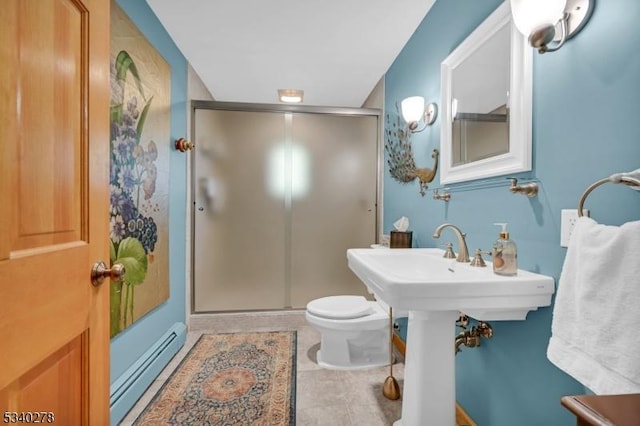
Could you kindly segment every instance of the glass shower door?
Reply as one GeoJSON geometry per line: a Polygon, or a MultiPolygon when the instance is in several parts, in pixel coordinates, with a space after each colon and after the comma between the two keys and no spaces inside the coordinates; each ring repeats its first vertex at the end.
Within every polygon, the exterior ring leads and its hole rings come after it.
{"type": "Polygon", "coordinates": [[[375,242],[376,228],[377,156],[377,116],[350,116],[311,114],[293,114],[292,140],[308,157],[308,190],[292,198],[291,223],[291,305],[295,308],[304,308],[309,301],[319,297],[344,294],[366,295],[366,289],[360,280],[348,269],[346,254],[347,248],[366,247],[375,242]]]}
{"type": "Polygon", "coordinates": [[[193,303],[195,312],[234,311],[304,308],[309,301],[318,297],[340,294],[366,294],[366,289],[347,267],[346,250],[351,247],[366,247],[375,242],[376,228],[377,161],[378,117],[373,115],[345,115],[288,112],[234,111],[199,109],[195,112],[194,191],[194,272],[193,303]]]}
{"type": "Polygon", "coordinates": [[[198,109],[195,114],[196,126],[196,149],[194,153],[194,260],[194,312],[245,310],[282,309],[285,297],[284,226],[285,214],[282,198],[275,197],[268,191],[270,167],[268,162],[273,153],[283,150],[284,123],[282,113],[224,111],[198,109]]]}

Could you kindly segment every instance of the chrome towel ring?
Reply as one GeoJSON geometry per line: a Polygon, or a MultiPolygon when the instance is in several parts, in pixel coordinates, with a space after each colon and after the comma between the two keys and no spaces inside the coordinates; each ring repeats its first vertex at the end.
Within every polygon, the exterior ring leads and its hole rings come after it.
{"type": "Polygon", "coordinates": [[[584,192],[581,197],[579,201],[578,208],[578,216],[581,217],[583,216],[583,206],[585,201],[587,197],[594,189],[603,184],[607,183],[624,184],[636,188],[640,188],[640,180],[632,177],[624,175],[620,177],[620,181],[613,181],[610,177],[604,178],[590,185],[584,192]]]}

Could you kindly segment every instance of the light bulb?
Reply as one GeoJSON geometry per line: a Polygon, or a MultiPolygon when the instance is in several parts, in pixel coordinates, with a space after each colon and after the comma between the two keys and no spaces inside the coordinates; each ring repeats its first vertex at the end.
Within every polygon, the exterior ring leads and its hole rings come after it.
{"type": "Polygon", "coordinates": [[[553,27],[563,17],[566,4],[566,0],[510,0],[513,19],[514,23],[520,32],[527,37],[537,30],[547,27],[553,27]]]}
{"type": "Polygon", "coordinates": [[[401,107],[402,115],[404,119],[407,123],[418,122],[423,118],[424,114],[425,102],[423,97],[419,96],[412,96],[404,99],[401,103],[401,107]]]}

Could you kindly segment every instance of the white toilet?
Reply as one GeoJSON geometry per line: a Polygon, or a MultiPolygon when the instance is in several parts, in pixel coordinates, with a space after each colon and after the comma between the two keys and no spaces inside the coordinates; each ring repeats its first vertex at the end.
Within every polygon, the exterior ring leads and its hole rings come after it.
{"type": "Polygon", "coordinates": [[[309,323],[321,333],[321,346],[317,354],[317,362],[321,367],[333,369],[361,369],[389,365],[389,323],[388,308],[382,301],[369,301],[362,296],[346,295],[319,298],[307,303],[306,318],[309,323]]]}

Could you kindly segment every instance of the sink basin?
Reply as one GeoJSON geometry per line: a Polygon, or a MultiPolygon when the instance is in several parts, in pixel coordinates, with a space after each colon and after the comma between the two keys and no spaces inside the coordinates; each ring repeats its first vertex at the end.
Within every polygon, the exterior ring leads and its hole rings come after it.
{"type": "Polygon", "coordinates": [[[423,249],[347,249],[348,265],[371,292],[394,309],[408,311],[408,319],[403,394],[402,419],[393,425],[411,426],[434,425],[455,426],[455,354],[454,349],[455,323],[460,311],[478,320],[524,320],[529,312],[541,306],[549,306],[554,289],[554,279],[550,277],[521,270],[514,277],[505,277],[494,274],[490,263],[485,267],[472,267],[468,264],[442,258],[444,250],[427,248],[423,249]]]}
{"type": "Polygon", "coordinates": [[[457,310],[479,320],[524,320],[528,312],[542,306],[549,306],[554,289],[554,280],[550,277],[521,270],[513,278],[494,274],[490,263],[485,267],[475,267],[442,257],[444,251],[439,249],[425,248],[423,249],[348,249],[347,254],[349,267],[372,292],[395,309],[437,311],[457,310]]]}

